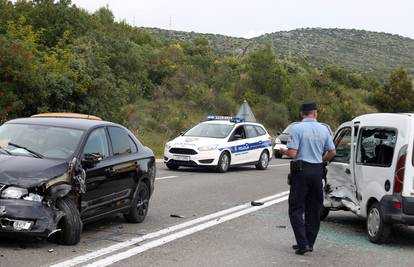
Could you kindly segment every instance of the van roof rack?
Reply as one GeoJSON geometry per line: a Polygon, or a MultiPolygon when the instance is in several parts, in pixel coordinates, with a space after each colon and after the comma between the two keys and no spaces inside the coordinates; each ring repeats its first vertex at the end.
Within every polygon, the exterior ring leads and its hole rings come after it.
{"type": "Polygon", "coordinates": [[[37,114],[30,116],[33,118],[70,118],[83,119],[98,120],[102,120],[101,118],[93,115],[76,113],[57,112],[53,113],[45,113],[37,114]]]}

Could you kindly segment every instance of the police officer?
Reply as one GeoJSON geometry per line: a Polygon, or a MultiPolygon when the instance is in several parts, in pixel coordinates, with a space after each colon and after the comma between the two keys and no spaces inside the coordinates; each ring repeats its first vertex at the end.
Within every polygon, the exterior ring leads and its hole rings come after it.
{"type": "Polygon", "coordinates": [[[292,246],[296,254],[302,255],[312,251],[320,226],[320,212],[323,202],[323,196],[322,181],[324,174],[324,162],[328,161],[336,155],[336,151],[329,129],[316,121],[318,115],[316,103],[312,101],[308,101],[302,104],[300,112],[303,121],[293,126],[291,133],[291,140],[289,141],[286,149],[281,150],[282,155],[286,155],[293,159],[291,163],[289,207],[289,216],[296,240],[297,244],[292,246]]]}

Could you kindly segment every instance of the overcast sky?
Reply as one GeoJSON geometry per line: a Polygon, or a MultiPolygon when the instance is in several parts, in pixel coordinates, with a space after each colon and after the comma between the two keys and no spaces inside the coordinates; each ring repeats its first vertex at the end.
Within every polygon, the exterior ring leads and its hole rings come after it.
{"type": "Polygon", "coordinates": [[[218,33],[226,35],[250,38],[264,33],[310,27],[339,28],[353,28],[392,33],[414,38],[414,0],[283,0],[258,0],[254,1],[240,0],[208,0],[202,1],[190,0],[83,0],[73,0],[73,3],[90,11],[94,11],[100,7],[108,5],[113,12],[117,20],[123,19],[136,26],[155,27],[169,29],[207,33],[218,33]]]}

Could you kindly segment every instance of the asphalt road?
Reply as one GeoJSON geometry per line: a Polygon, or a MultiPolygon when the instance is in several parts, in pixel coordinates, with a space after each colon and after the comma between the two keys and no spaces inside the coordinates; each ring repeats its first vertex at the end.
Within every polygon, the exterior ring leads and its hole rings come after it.
{"type": "Polygon", "coordinates": [[[85,226],[80,245],[74,246],[60,246],[46,241],[24,240],[0,240],[0,266],[180,266],[391,266],[413,266],[414,229],[402,226],[394,229],[394,237],[391,243],[381,246],[372,244],[367,240],[364,227],[364,221],[350,213],[342,212],[332,212],[322,224],[320,234],[314,252],[304,256],[297,256],[290,247],[294,242],[293,235],[287,215],[287,192],[286,177],[288,170],[288,160],[272,160],[267,171],[257,171],[253,166],[234,169],[225,174],[193,169],[184,169],[176,171],[168,171],[162,164],[158,164],[158,169],[156,186],[146,221],[141,224],[129,224],[124,222],[122,216],[113,216],[101,221],[85,226]],[[265,205],[252,208],[249,201],[263,199],[265,205]],[[179,215],[184,218],[173,218],[171,214],[179,215]]]}

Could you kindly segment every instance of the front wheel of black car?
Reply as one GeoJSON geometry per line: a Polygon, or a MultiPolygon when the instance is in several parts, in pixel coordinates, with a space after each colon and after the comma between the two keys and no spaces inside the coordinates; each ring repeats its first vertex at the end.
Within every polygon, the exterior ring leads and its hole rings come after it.
{"type": "Polygon", "coordinates": [[[127,222],[134,223],[141,223],[145,220],[148,210],[149,206],[150,194],[150,190],[145,182],[140,182],[133,198],[129,212],[124,215],[125,218],[127,222]]]}
{"type": "Polygon", "coordinates": [[[79,212],[76,205],[72,199],[68,197],[63,197],[65,198],[58,199],[56,203],[56,207],[65,214],[59,222],[58,227],[61,231],[56,233],[55,240],[57,243],[64,245],[75,245],[80,242],[80,240],[82,229],[82,223],[79,212]]]}

